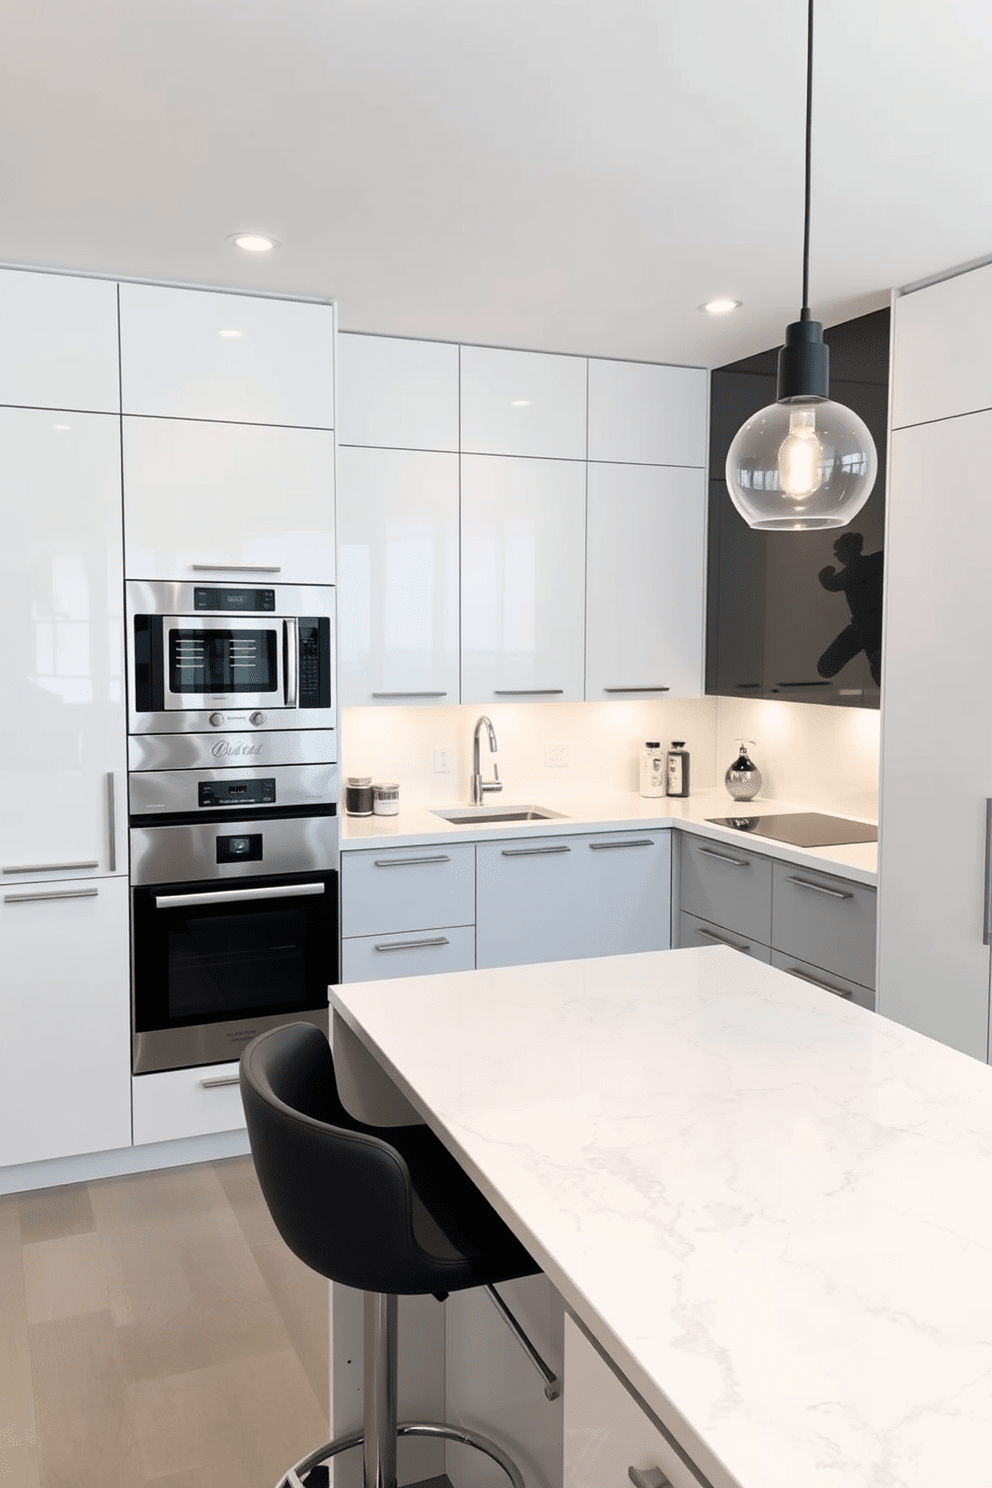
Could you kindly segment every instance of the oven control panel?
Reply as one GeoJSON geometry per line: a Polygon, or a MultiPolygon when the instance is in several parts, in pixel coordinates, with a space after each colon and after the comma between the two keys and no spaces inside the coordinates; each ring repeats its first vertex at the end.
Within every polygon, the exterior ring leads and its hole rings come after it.
{"type": "Polygon", "coordinates": [[[226,781],[212,780],[198,782],[198,807],[205,808],[250,805],[276,804],[276,782],[274,776],[226,781]]]}

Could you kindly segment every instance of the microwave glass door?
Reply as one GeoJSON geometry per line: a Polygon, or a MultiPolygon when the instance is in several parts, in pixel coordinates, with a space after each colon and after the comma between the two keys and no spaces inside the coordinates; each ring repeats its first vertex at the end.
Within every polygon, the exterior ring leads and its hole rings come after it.
{"type": "Polygon", "coordinates": [[[246,706],[278,707],[283,705],[283,669],[282,622],[270,623],[225,618],[222,622],[205,623],[202,617],[182,617],[169,619],[163,628],[166,709],[186,709],[226,702],[246,706]]]}

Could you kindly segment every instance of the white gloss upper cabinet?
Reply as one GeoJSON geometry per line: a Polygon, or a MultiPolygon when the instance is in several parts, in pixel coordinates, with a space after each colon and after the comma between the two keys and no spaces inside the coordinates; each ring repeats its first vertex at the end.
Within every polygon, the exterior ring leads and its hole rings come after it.
{"type": "Polygon", "coordinates": [[[578,357],[464,346],[461,350],[461,451],[582,460],[586,458],[586,359],[578,357]]]}
{"type": "Polygon", "coordinates": [[[119,420],[115,415],[0,408],[0,502],[5,518],[0,563],[3,627],[3,688],[8,724],[0,733],[0,860],[5,884],[26,880],[127,872],[125,789],[126,785],[119,420]]]}
{"type": "Polygon", "coordinates": [[[328,305],[146,285],[122,284],[120,288],[121,339],[121,391],[123,412],[170,417],[333,428],[334,310],[328,305]]]}
{"type": "Polygon", "coordinates": [[[332,431],[127,416],[123,420],[124,492],[127,578],[181,580],[211,569],[230,570],[232,579],[260,575],[270,582],[329,584],[334,582],[334,439],[332,431]]]}
{"type": "Polygon", "coordinates": [[[459,702],[459,461],[456,453],[346,447],[338,448],[339,618],[339,682],[341,703],[346,706],[416,702],[428,705],[459,702]]]}
{"type": "Polygon", "coordinates": [[[585,463],[463,455],[461,461],[462,550],[462,702],[583,700],[585,505],[585,463]]]}
{"type": "Polygon", "coordinates": [[[588,459],[595,461],[643,463],[706,467],[708,375],[704,369],[589,359],[589,432],[588,459]]]}
{"type": "Polygon", "coordinates": [[[0,1166],[131,1146],[128,884],[123,877],[86,883],[69,882],[8,886],[0,894],[0,1029],[0,1166]]]}
{"type": "Polygon", "coordinates": [[[992,322],[992,264],[896,298],[894,310],[892,360],[892,428],[897,428],[992,408],[992,369],[987,352],[985,330],[992,322]]]}
{"type": "Polygon", "coordinates": [[[459,451],[459,347],[452,344],[345,333],[338,337],[338,444],[421,450],[459,451]]]}
{"type": "Polygon", "coordinates": [[[616,700],[631,696],[665,698],[702,696],[703,679],[703,632],[705,593],[705,471],[690,468],[589,463],[586,656],[586,700],[616,700]]]}
{"type": "Polygon", "coordinates": [[[118,338],[117,284],[109,281],[12,270],[0,270],[0,404],[118,413],[120,408],[118,338]]]}

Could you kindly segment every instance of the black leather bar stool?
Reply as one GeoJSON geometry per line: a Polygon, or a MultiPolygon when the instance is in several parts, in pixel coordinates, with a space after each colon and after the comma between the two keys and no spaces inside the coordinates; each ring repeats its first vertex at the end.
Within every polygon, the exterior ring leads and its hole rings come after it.
{"type": "Polygon", "coordinates": [[[253,1161],[264,1198],[283,1240],[306,1265],[330,1280],[365,1291],[364,1432],[326,1442],[287,1470],[276,1488],[303,1488],[303,1477],[341,1451],[364,1444],[364,1488],[396,1488],[397,1435],[444,1438],[475,1447],[497,1462],[515,1488],[524,1488],[520,1470],[500,1447],[478,1434],[442,1423],[397,1423],[397,1295],[437,1295],[441,1301],[450,1292],[538,1273],[540,1268],[427,1126],[373,1127],[354,1119],[340,1102],[329,1043],[318,1028],[303,1022],[278,1028],[256,1038],[241,1054],[240,1083],[253,1161]]]}

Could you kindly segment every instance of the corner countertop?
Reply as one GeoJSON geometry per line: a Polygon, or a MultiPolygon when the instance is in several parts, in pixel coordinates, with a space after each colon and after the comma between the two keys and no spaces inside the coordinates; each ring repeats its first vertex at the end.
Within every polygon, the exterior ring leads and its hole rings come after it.
{"type": "Polygon", "coordinates": [[[992,1071],[986,1065],[730,950],[708,947],[331,987],[331,1004],[534,1254],[568,1305],[716,1488],[988,1488],[992,1458],[992,1071]]]}
{"type": "MultiPolygon", "coordinates": [[[[651,801],[631,792],[596,798],[542,796],[537,804],[562,813],[564,818],[547,822],[499,823],[467,826],[448,823],[435,812],[446,807],[403,806],[397,816],[340,817],[340,844],[342,851],[410,846],[439,842],[477,842],[492,838],[555,836],[636,828],[679,829],[765,854],[802,866],[836,871],[846,878],[872,886],[877,883],[877,843],[853,844],[809,849],[711,824],[706,818],[732,815],[736,806],[741,815],[770,814],[826,808],[763,798],[744,803],[734,803],[722,788],[696,792],[686,799],[666,797],[651,801]]],[[[831,814],[864,820],[838,806],[831,814]]],[[[465,808],[466,802],[450,803],[465,808]]]]}

